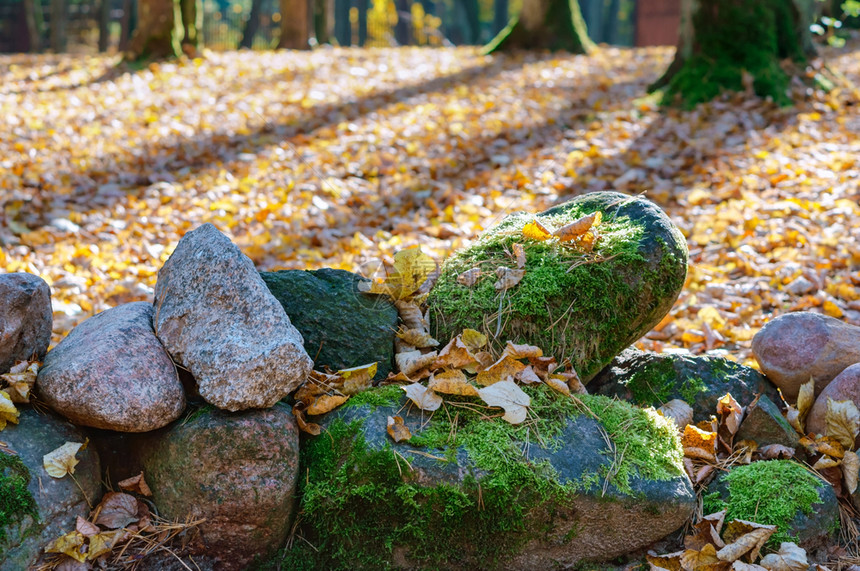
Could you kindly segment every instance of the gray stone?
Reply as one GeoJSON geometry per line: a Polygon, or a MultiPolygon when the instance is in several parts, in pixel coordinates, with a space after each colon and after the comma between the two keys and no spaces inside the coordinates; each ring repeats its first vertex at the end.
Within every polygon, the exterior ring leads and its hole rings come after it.
{"type": "Polygon", "coordinates": [[[661,354],[641,351],[631,347],[621,353],[586,386],[590,393],[622,398],[637,405],[658,407],[673,399],[682,399],[694,408],[694,420],[705,420],[715,413],[718,400],[728,392],[743,406],[747,406],[759,394],[765,394],[773,400],[779,400],[778,391],[762,374],[751,368],[723,358],[673,354],[661,354]]]}
{"type": "MultiPolygon", "coordinates": [[[[31,514],[13,515],[6,526],[0,526],[0,570],[25,570],[38,561],[44,548],[49,542],[74,529],[76,516],[88,517],[90,509],[87,500],[94,506],[101,497],[100,463],[98,455],[91,446],[75,454],[79,462],[75,467],[74,480],[68,476],[58,479],[47,474],[43,467],[43,456],[58,448],[68,441],[84,443],[85,438],[75,426],[51,414],[41,414],[26,406],[21,412],[18,425],[8,424],[0,436],[9,449],[13,450],[26,468],[27,488],[36,505],[38,516],[31,514]]],[[[0,451],[0,499],[7,499],[5,495],[8,475],[18,470],[9,467],[10,455],[0,451]]]]}
{"type": "Polygon", "coordinates": [[[40,396],[57,412],[79,425],[125,432],[144,432],[162,427],[179,417],[185,407],[185,395],[173,362],[155,335],[152,327],[153,305],[147,302],[134,302],[109,309],[88,319],[76,327],[46,356],[44,364],[38,373],[37,386],[40,396]]]}
{"type": "MultiPolygon", "coordinates": [[[[816,399],[806,419],[806,431],[818,434],[826,434],[826,416],[829,398],[835,401],[851,400],[860,410],[860,363],[848,367],[840,373],[823,389],[816,399]]],[[[860,443],[860,435],[855,440],[854,450],[857,450],[860,443]]]]}
{"type": "Polygon", "coordinates": [[[136,437],[140,443],[136,448],[148,483],[153,491],[153,500],[162,516],[175,519],[206,518],[200,526],[200,552],[218,563],[216,569],[244,569],[254,558],[270,556],[286,539],[293,519],[299,456],[299,440],[297,426],[289,408],[280,403],[269,409],[230,413],[207,407],[188,419],[151,434],[136,437]]]}
{"type": "Polygon", "coordinates": [[[200,394],[207,402],[231,411],[270,406],[287,395],[304,381],[312,366],[312,361],[304,349],[302,336],[292,325],[283,308],[269,291],[250,259],[212,225],[207,223],[185,235],[159,272],[155,292],[155,332],[176,363],[192,372],[198,384],[200,394]]]}
{"type": "Polygon", "coordinates": [[[582,380],[588,382],[619,353],[655,326],[671,308],[686,280],[687,250],[684,237],[662,210],[648,200],[613,192],[596,192],[586,194],[536,215],[523,212],[511,214],[495,227],[486,231],[470,246],[455,253],[444,262],[441,273],[428,298],[431,334],[443,344],[466,328],[476,329],[490,336],[491,343],[500,349],[508,341],[537,345],[560,361],[569,357],[582,380]],[[586,254],[574,245],[562,245],[556,240],[537,241],[523,237],[522,229],[535,218],[551,229],[557,229],[584,216],[601,211],[603,220],[598,229],[600,236],[592,252],[586,254]],[[503,292],[496,289],[497,273],[517,266],[512,254],[513,243],[522,244],[525,254],[525,274],[519,283],[503,292]],[[476,268],[480,269],[481,277],[471,286],[459,282],[457,276],[476,268]]]}
{"type": "Polygon", "coordinates": [[[378,362],[376,379],[386,378],[392,367],[395,334],[398,324],[398,311],[388,297],[358,292],[358,284],[366,279],[345,270],[323,269],[315,271],[291,270],[260,273],[272,293],[284,308],[292,323],[302,335],[305,349],[314,360],[315,368],[320,369],[324,366],[336,370],[378,362]]]}
{"type": "Polygon", "coordinates": [[[778,444],[796,449],[799,441],[799,435],[786,419],[776,404],[766,395],[762,395],[759,399],[747,407],[742,423],[734,438],[734,442],[739,442],[743,440],[753,440],[761,447],[772,444],[778,444]]]}
{"type": "Polygon", "coordinates": [[[50,289],[45,281],[37,276],[25,273],[0,274],[0,374],[8,372],[16,361],[27,360],[33,357],[41,362],[50,344],[53,318],[50,295],[50,289]]]}
{"type": "Polygon", "coordinates": [[[850,365],[860,362],[860,327],[848,324],[834,318],[810,312],[796,312],[782,315],[768,322],[753,338],[752,351],[765,375],[781,390],[786,399],[792,402],[796,399],[801,385],[814,378],[816,395],[820,394],[831,380],[850,365]]]}
{"type": "Polygon", "coordinates": [[[322,434],[303,443],[302,506],[303,534],[319,551],[298,547],[286,555],[285,566],[301,561],[309,568],[325,569],[346,561],[360,561],[363,568],[530,569],[571,568],[580,560],[607,560],[650,544],[681,527],[696,507],[695,493],[680,464],[680,448],[675,425],[630,405],[602,397],[582,396],[600,420],[590,417],[570,399],[563,402],[546,388],[524,387],[533,399],[534,426],[513,428],[495,415],[483,416],[470,411],[468,399],[454,399],[432,415],[408,406],[399,387],[381,387],[354,397],[343,406],[320,419],[322,434]],[[412,434],[411,440],[394,443],[386,431],[388,417],[401,416],[412,434]],[[645,478],[633,464],[648,455],[655,471],[645,478]],[[636,444],[617,444],[630,426],[627,415],[634,419],[636,444]],[[623,471],[630,480],[614,478],[623,471]],[[626,458],[618,456],[623,445],[626,458]]]}

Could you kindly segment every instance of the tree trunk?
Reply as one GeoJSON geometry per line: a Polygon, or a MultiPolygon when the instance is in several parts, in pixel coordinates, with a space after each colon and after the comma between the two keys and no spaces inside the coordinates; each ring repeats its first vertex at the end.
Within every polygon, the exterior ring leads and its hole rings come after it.
{"type": "Polygon", "coordinates": [[[395,25],[394,34],[395,40],[400,46],[412,44],[412,28],[413,24],[411,10],[411,2],[408,0],[395,0],[395,4],[397,12],[397,21],[395,25]]]}
{"type": "Polygon", "coordinates": [[[98,48],[99,52],[106,52],[109,46],[110,40],[110,32],[109,28],[110,16],[110,0],[101,0],[98,13],[99,19],[99,25],[98,48]]]}
{"type": "Polygon", "coordinates": [[[565,50],[574,53],[587,53],[594,47],[587,34],[587,29],[580,10],[578,0],[523,0],[522,11],[485,47],[488,53],[501,50],[518,49],[536,49],[565,50]]]}
{"type": "Polygon", "coordinates": [[[153,59],[159,59],[177,56],[179,52],[174,32],[176,17],[176,6],[174,0],[138,0],[137,19],[137,27],[130,42],[127,56],[130,60],[153,59]]]}
{"type": "Polygon", "coordinates": [[[804,61],[814,53],[809,27],[813,13],[812,0],[682,0],[680,37],[675,59],[661,78],[652,86],[651,90],[666,87],[664,101],[682,102],[687,106],[710,100],[725,90],[741,91],[751,86],[758,96],[769,97],[782,104],[791,103],[788,95],[789,77],[779,63],[783,60],[804,61]]]}
{"type": "Polygon", "coordinates": [[[280,0],[281,24],[281,33],[277,49],[309,49],[310,29],[310,0],[280,0]]]}
{"type": "Polygon", "coordinates": [[[358,16],[357,45],[363,48],[366,43],[368,36],[368,30],[367,26],[369,5],[369,0],[358,0],[356,1],[358,16]]]}
{"type": "Polygon", "coordinates": [[[494,7],[493,34],[498,34],[505,28],[509,21],[509,0],[495,0],[494,7]]]}
{"type": "Polygon", "coordinates": [[[66,51],[67,44],[66,25],[67,18],[66,16],[67,6],[65,0],[51,0],[50,5],[50,14],[51,18],[50,25],[50,44],[51,50],[55,53],[62,53],[66,51]]]}
{"type": "Polygon", "coordinates": [[[131,36],[134,31],[137,27],[137,9],[134,0],[123,0],[123,15],[121,19],[120,26],[121,27],[119,44],[118,48],[121,53],[127,51],[131,36]]]}
{"type": "Polygon", "coordinates": [[[180,11],[183,30],[183,37],[181,43],[182,49],[187,55],[192,56],[196,55],[199,44],[199,31],[203,25],[200,19],[202,12],[198,6],[198,0],[179,0],[180,11]]]}
{"type": "Polygon", "coordinates": [[[330,37],[332,28],[333,0],[313,0],[314,12],[314,33],[318,45],[328,43],[330,43],[330,37]]]}
{"type": "Polygon", "coordinates": [[[262,0],[253,0],[248,18],[245,24],[242,37],[239,43],[239,48],[244,48],[251,49],[253,45],[253,39],[259,29],[262,7],[262,0]]]}
{"type": "Polygon", "coordinates": [[[42,50],[41,33],[43,22],[41,3],[37,0],[24,0],[24,10],[29,42],[29,51],[32,53],[38,53],[42,50]]]}
{"type": "Polygon", "coordinates": [[[350,4],[349,0],[334,0],[335,24],[334,31],[335,38],[340,46],[350,46],[352,43],[352,29],[350,19],[350,4]]]}

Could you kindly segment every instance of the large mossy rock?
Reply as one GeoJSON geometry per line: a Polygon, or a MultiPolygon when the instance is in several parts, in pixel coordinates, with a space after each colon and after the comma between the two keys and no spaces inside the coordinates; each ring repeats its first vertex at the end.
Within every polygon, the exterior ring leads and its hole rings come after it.
{"type": "Polygon", "coordinates": [[[443,264],[441,274],[428,299],[432,332],[435,338],[444,343],[466,327],[483,331],[500,347],[508,340],[536,345],[559,358],[570,358],[581,378],[587,382],[610,362],[612,358],[655,326],[670,309],[682,289],[686,277],[687,249],[683,236],[660,208],[645,199],[612,192],[598,192],[584,195],[536,215],[522,212],[509,215],[499,225],[484,232],[473,245],[455,253],[443,264]],[[522,228],[535,218],[549,228],[557,229],[583,216],[602,211],[603,221],[599,227],[600,237],[591,253],[561,244],[555,239],[539,241],[524,238],[522,228]],[[510,254],[515,243],[523,244],[526,259],[524,276],[518,285],[503,292],[495,290],[496,268],[517,266],[510,254]],[[457,277],[471,268],[480,268],[482,276],[471,288],[458,282],[457,277]]]}
{"type": "Polygon", "coordinates": [[[769,547],[777,548],[781,542],[792,541],[808,550],[827,544],[839,527],[840,522],[838,501],[831,485],[818,477],[802,465],[791,460],[772,460],[737,466],[727,473],[723,473],[709,485],[703,496],[704,514],[727,510],[725,521],[740,519],[768,525],[776,525],[778,529],[768,542],[769,547]]]}
{"type": "Polygon", "coordinates": [[[367,280],[351,272],[326,268],[314,271],[292,270],[260,273],[268,288],[283,307],[293,324],[303,336],[305,350],[313,358],[316,369],[324,366],[337,370],[378,362],[377,379],[385,378],[391,370],[394,351],[394,333],[397,328],[398,313],[393,303],[385,296],[363,293],[358,290],[358,283],[367,280]]]}
{"type": "Polygon", "coordinates": [[[454,397],[433,414],[408,407],[399,387],[388,386],[360,393],[339,409],[321,418],[322,434],[304,441],[300,482],[302,534],[316,549],[306,549],[298,540],[285,555],[285,568],[330,569],[442,568],[451,569],[543,569],[568,567],[581,560],[606,560],[648,545],[681,527],[696,507],[695,495],[681,464],[682,452],[674,425],[654,413],[603,397],[582,396],[582,403],[544,388],[523,387],[532,397],[530,419],[516,427],[495,416],[487,417],[474,401],[454,397]],[[411,440],[395,443],[386,432],[387,418],[400,415],[413,435],[411,440]]]}
{"type": "Polygon", "coordinates": [[[743,406],[749,405],[757,394],[765,394],[771,401],[779,402],[778,389],[763,375],[754,369],[723,358],[674,354],[661,354],[628,348],[619,355],[588,384],[589,393],[621,398],[637,405],[658,407],[673,399],[682,399],[692,406],[695,420],[705,420],[715,413],[718,400],[728,392],[743,406]]]}
{"type": "Polygon", "coordinates": [[[7,454],[0,446],[0,570],[23,570],[35,565],[42,554],[43,548],[56,538],[75,529],[76,516],[87,517],[90,510],[87,501],[97,505],[101,495],[100,467],[99,456],[91,446],[75,454],[79,461],[75,468],[74,477],[52,478],[43,468],[43,456],[62,446],[67,441],[85,443],[85,438],[75,426],[51,414],[41,414],[28,407],[21,410],[18,424],[8,424],[2,434],[3,445],[16,454],[7,454]]]}

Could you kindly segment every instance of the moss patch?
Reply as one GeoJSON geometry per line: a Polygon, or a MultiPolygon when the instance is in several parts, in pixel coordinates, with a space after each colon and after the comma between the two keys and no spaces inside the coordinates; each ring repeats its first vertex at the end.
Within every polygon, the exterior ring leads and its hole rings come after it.
{"type": "MultiPolygon", "coordinates": [[[[512,214],[496,227],[486,232],[471,246],[454,254],[443,265],[441,274],[428,299],[434,336],[443,343],[467,327],[483,331],[499,347],[509,340],[537,345],[559,358],[570,357],[582,379],[589,380],[619,352],[642,334],[668,310],[683,285],[686,270],[685,247],[679,234],[671,238],[677,243],[669,244],[654,232],[649,235],[645,216],[636,219],[627,211],[640,212],[645,210],[644,201],[613,193],[596,193],[602,197],[573,201],[536,216],[525,213],[512,214]],[[546,227],[557,228],[598,210],[605,214],[600,229],[601,237],[592,253],[586,254],[552,240],[541,242],[525,239],[522,235],[523,226],[537,217],[546,227]],[[495,290],[495,270],[500,266],[515,267],[511,254],[514,242],[524,245],[526,273],[519,285],[504,292],[495,290]],[[471,268],[479,268],[485,273],[473,287],[467,287],[457,282],[456,277],[471,268]]],[[[658,218],[659,212],[654,206],[649,215],[658,218]]],[[[667,236],[672,232],[664,227],[667,236]]]]}
{"type": "Polygon", "coordinates": [[[30,475],[28,470],[21,460],[16,456],[0,452],[0,541],[6,540],[6,528],[11,524],[18,522],[24,515],[31,515],[37,517],[37,507],[34,499],[27,488],[30,480],[30,475]]]}
{"type": "Polygon", "coordinates": [[[692,376],[680,378],[671,359],[658,359],[643,370],[635,372],[630,379],[623,383],[630,391],[635,403],[641,406],[649,406],[658,404],[664,404],[673,398],[672,394],[680,393],[682,399],[689,403],[694,403],[699,394],[708,390],[701,377],[692,376]]]}
{"type": "Polygon", "coordinates": [[[741,519],[758,523],[777,526],[778,530],[767,543],[774,547],[785,541],[797,541],[797,536],[790,526],[798,513],[813,514],[813,505],[823,502],[817,489],[824,483],[799,464],[788,460],[754,462],[749,465],[736,467],[722,478],[728,484],[728,498],[724,499],[719,491],[704,496],[704,513],[713,513],[726,508],[726,521],[741,519]]]}
{"type": "Polygon", "coordinates": [[[751,75],[755,92],[762,97],[771,96],[778,104],[789,104],[790,100],[786,94],[790,79],[780,66],[780,61],[787,58],[797,61],[804,60],[803,49],[796,32],[798,17],[792,2],[781,0],[702,0],[693,19],[697,49],[683,64],[676,75],[670,80],[664,101],[671,102],[678,96],[690,107],[717,97],[723,90],[742,91],[744,87],[744,72],[751,75]]]}
{"type": "MultiPolygon", "coordinates": [[[[285,554],[288,569],[385,569],[398,562],[421,568],[468,566],[478,560],[489,569],[518,553],[526,542],[553,531],[560,513],[569,508],[577,493],[600,487],[606,479],[620,491],[631,493],[631,477],[670,480],[682,474],[682,451],[673,426],[657,415],[605,397],[585,396],[580,404],[547,389],[524,387],[532,398],[532,409],[537,417],[515,427],[497,418],[488,419],[467,399],[446,404],[410,441],[410,446],[393,446],[386,436],[382,444],[371,435],[366,420],[336,418],[322,435],[308,441],[302,453],[302,477],[300,484],[302,519],[309,524],[306,537],[319,551],[297,547],[285,554]],[[532,460],[524,452],[525,444],[558,450],[568,417],[596,413],[613,444],[604,454],[612,459],[623,449],[623,461],[603,464],[598,472],[585,473],[578,481],[562,481],[548,460],[532,460]],[[431,486],[419,476],[432,473],[431,486]],[[462,470],[468,471],[465,477],[456,476],[462,470]]],[[[392,392],[377,402],[388,401],[392,392]]]]}

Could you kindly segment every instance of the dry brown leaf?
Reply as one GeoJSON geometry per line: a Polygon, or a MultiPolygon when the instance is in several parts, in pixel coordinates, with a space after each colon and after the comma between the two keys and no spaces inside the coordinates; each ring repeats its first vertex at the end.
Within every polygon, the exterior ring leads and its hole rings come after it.
{"type": "Polygon", "coordinates": [[[136,498],[128,494],[117,492],[108,492],[102,500],[98,508],[98,516],[95,523],[103,526],[109,529],[117,529],[124,528],[133,522],[138,521],[138,502],[136,498]]]}
{"type": "Polygon", "coordinates": [[[371,364],[340,370],[336,373],[341,379],[341,385],[335,388],[345,395],[349,396],[357,394],[371,387],[373,379],[377,372],[377,361],[371,364]]]}
{"type": "Polygon", "coordinates": [[[726,545],[718,551],[717,556],[724,561],[737,561],[741,556],[748,555],[748,561],[753,561],[757,559],[761,549],[771,536],[777,531],[777,527],[773,525],[765,525],[743,520],[733,520],[727,524],[723,536],[726,545]]]}
{"type": "Polygon", "coordinates": [[[137,475],[118,482],[118,486],[122,489],[128,491],[140,494],[147,497],[152,495],[151,489],[149,487],[144,478],[144,474],[142,471],[137,475]]]}
{"type": "Polygon", "coordinates": [[[528,364],[521,372],[516,375],[516,380],[525,385],[538,383],[542,382],[541,378],[536,374],[532,366],[528,364]]]}
{"type": "Polygon", "coordinates": [[[855,440],[860,430],[860,412],[851,400],[836,401],[828,397],[827,404],[827,409],[825,415],[826,436],[832,437],[839,441],[846,449],[853,449],[855,440]]]}
{"type": "Polygon", "coordinates": [[[439,342],[436,340],[422,328],[423,329],[401,329],[396,333],[397,337],[401,339],[406,343],[417,348],[429,348],[438,346],[439,342]]]}
{"type": "Polygon", "coordinates": [[[18,423],[19,412],[16,408],[8,392],[0,389],[0,430],[5,429],[7,422],[18,423]]]}
{"type": "Polygon", "coordinates": [[[513,252],[517,265],[517,269],[525,269],[526,259],[525,252],[522,244],[518,243],[514,243],[512,246],[513,252]]]}
{"type": "Polygon", "coordinates": [[[526,344],[515,344],[510,341],[507,341],[506,346],[502,354],[502,357],[509,356],[514,359],[537,359],[543,356],[543,350],[538,347],[526,344]]]}
{"type": "Polygon", "coordinates": [[[407,426],[405,426],[403,418],[400,416],[387,416],[387,431],[389,435],[395,442],[399,442],[409,440],[412,436],[411,432],[407,426]]]}
{"type": "Polygon", "coordinates": [[[412,378],[414,374],[432,365],[437,358],[437,353],[435,351],[423,354],[418,350],[415,351],[400,353],[395,356],[395,360],[400,371],[408,377],[412,378]]]}
{"type": "Polygon", "coordinates": [[[778,551],[764,556],[760,562],[761,566],[770,571],[806,571],[809,567],[806,551],[792,542],[782,542],[778,551]]]}
{"type": "Polygon", "coordinates": [[[707,544],[700,550],[695,550],[689,549],[685,550],[681,556],[681,563],[684,570],[695,571],[721,571],[729,569],[730,564],[725,561],[718,558],[715,546],[711,544],[707,544]]]}
{"type": "Polygon", "coordinates": [[[843,477],[845,482],[846,488],[850,494],[853,494],[856,490],[858,486],[858,471],[860,471],[860,459],[855,451],[847,451],[844,455],[842,462],[843,477]]]}
{"type": "Polygon", "coordinates": [[[75,456],[84,444],[73,442],[66,442],[60,447],[43,456],[43,467],[49,475],[55,478],[61,478],[68,474],[74,474],[74,469],[79,461],[75,456]]]}
{"type": "Polygon", "coordinates": [[[510,289],[518,285],[525,275],[525,270],[512,269],[503,266],[496,269],[496,274],[499,279],[495,282],[494,287],[497,291],[502,291],[510,289]]]}
{"type": "MultiPolygon", "coordinates": [[[[814,404],[815,397],[814,392],[814,379],[810,378],[810,380],[802,385],[799,390],[797,401],[797,408],[801,422],[804,420],[814,404]]],[[[801,434],[805,432],[800,429],[801,434]]]]}
{"type": "Polygon", "coordinates": [[[429,326],[417,303],[413,301],[403,300],[397,300],[395,303],[401,321],[406,329],[415,329],[429,331],[429,326]]]}
{"type": "Polygon", "coordinates": [[[72,531],[54,540],[44,549],[46,553],[62,553],[80,562],[85,561],[87,556],[81,549],[84,544],[85,540],[84,536],[80,533],[76,531],[72,531]]]}
{"type": "Polygon", "coordinates": [[[531,403],[530,397],[524,392],[512,381],[505,380],[497,382],[489,386],[479,389],[479,396],[484,402],[490,406],[503,408],[506,411],[502,418],[511,424],[521,424],[526,418],[527,414],[527,410],[531,403]]]}
{"type": "Polygon", "coordinates": [[[687,535],[684,539],[684,545],[686,549],[697,551],[701,551],[705,546],[711,544],[718,548],[725,546],[720,537],[720,532],[726,511],[722,511],[715,514],[710,514],[694,525],[691,535],[687,535]]]}
{"type": "Polygon", "coordinates": [[[479,372],[476,379],[477,384],[484,386],[488,386],[501,381],[509,381],[515,379],[517,375],[525,369],[526,365],[515,359],[505,355],[485,370],[479,372]]]}
{"type": "Polygon", "coordinates": [[[410,385],[402,386],[401,389],[404,390],[407,396],[419,409],[427,411],[435,411],[442,405],[443,399],[437,395],[434,391],[423,385],[417,382],[410,385]]]}
{"type": "Polygon", "coordinates": [[[346,395],[320,395],[306,408],[305,412],[310,415],[320,415],[331,411],[338,407],[348,400],[350,397],[346,395]]]}
{"type": "Polygon", "coordinates": [[[565,380],[561,379],[554,375],[550,375],[546,380],[545,383],[550,387],[556,391],[566,395],[570,395],[571,393],[570,388],[565,380]]]}
{"type": "Polygon", "coordinates": [[[544,241],[553,236],[544,225],[535,218],[535,219],[525,225],[522,230],[522,233],[525,238],[538,241],[544,241]]]}
{"type": "Polygon", "coordinates": [[[741,560],[737,560],[732,563],[731,571],[766,571],[766,568],[756,564],[748,563],[744,562],[741,560]]]}
{"type": "Polygon", "coordinates": [[[487,344],[488,340],[487,336],[473,329],[464,329],[459,336],[462,342],[470,351],[474,352],[482,348],[487,344]]]}
{"type": "Polygon", "coordinates": [[[812,468],[815,470],[824,470],[835,467],[840,465],[842,463],[840,461],[835,459],[828,456],[822,456],[813,464],[812,468]]]}
{"type": "Polygon", "coordinates": [[[682,429],[693,421],[693,410],[691,406],[681,399],[673,399],[661,406],[656,412],[674,421],[681,431],[682,429]]]}
{"type": "Polygon", "coordinates": [[[767,445],[757,450],[757,456],[764,460],[781,459],[789,459],[794,457],[795,453],[795,449],[779,444],[770,444],[772,445],[767,445]]]}
{"type": "Polygon", "coordinates": [[[650,571],[682,571],[681,557],[684,551],[677,552],[663,555],[656,555],[646,554],[646,559],[650,566],[650,571]]]}
{"type": "Polygon", "coordinates": [[[4,380],[8,385],[5,390],[13,402],[21,404],[29,403],[29,395],[36,381],[40,363],[36,362],[21,361],[12,367],[9,373],[0,375],[0,379],[4,380]]]}
{"type": "Polygon", "coordinates": [[[696,426],[687,423],[681,438],[685,456],[712,462],[716,462],[716,448],[717,434],[714,432],[710,432],[702,430],[696,426]]]}
{"type": "Polygon", "coordinates": [[[602,219],[602,213],[598,211],[580,218],[560,228],[551,234],[558,238],[560,242],[564,243],[573,241],[580,238],[589,231],[592,227],[600,224],[602,219]]]}
{"type": "Polygon", "coordinates": [[[840,459],[844,456],[845,450],[844,446],[835,438],[827,436],[821,436],[815,439],[815,446],[818,452],[840,459]]]}
{"type": "Polygon", "coordinates": [[[465,271],[457,276],[457,281],[458,283],[467,287],[471,287],[476,284],[478,280],[482,275],[481,269],[476,267],[465,271]]]}
{"type": "Polygon", "coordinates": [[[439,373],[431,376],[428,386],[433,392],[463,396],[479,396],[477,387],[469,384],[465,375],[460,371],[455,369],[439,373]]]}
{"type": "Polygon", "coordinates": [[[292,407],[292,412],[297,422],[298,428],[304,432],[316,436],[321,433],[321,426],[315,423],[308,422],[305,416],[305,410],[306,404],[302,402],[298,402],[292,407]]]}
{"type": "Polygon", "coordinates": [[[457,369],[466,368],[478,364],[477,358],[472,352],[470,348],[464,341],[461,334],[452,339],[439,353],[433,364],[433,368],[452,368],[457,369]]]}
{"type": "Polygon", "coordinates": [[[98,533],[101,531],[96,525],[88,521],[80,516],[76,516],[76,531],[85,537],[89,537],[98,533]]]}

